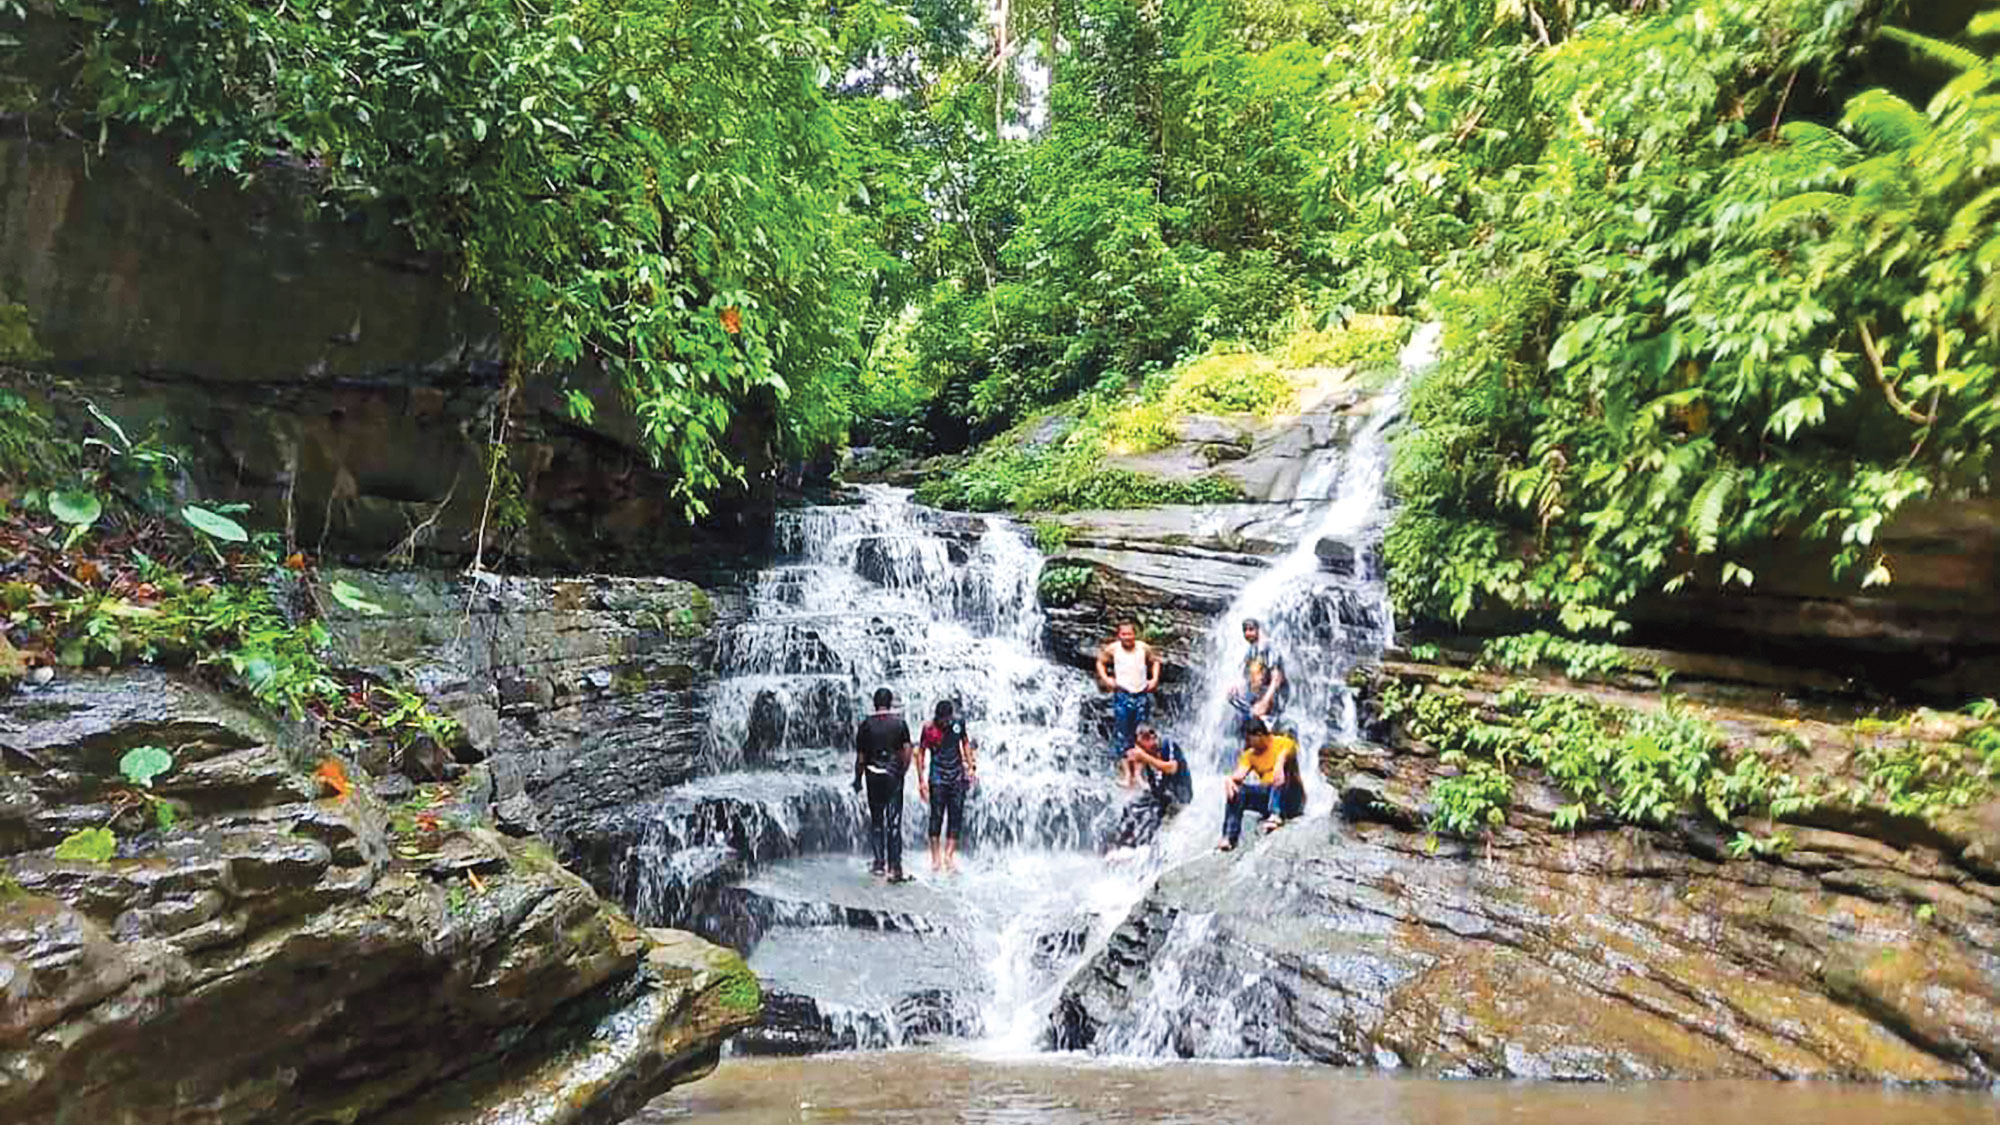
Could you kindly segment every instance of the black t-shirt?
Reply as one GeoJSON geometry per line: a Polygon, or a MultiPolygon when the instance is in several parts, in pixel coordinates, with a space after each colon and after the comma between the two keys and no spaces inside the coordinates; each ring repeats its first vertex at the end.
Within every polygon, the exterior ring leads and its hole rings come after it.
{"type": "Polygon", "coordinates": [[[865,718],[859,725],[856,736],[856,749],[866,769],[878,773],[900,774],[906,766],[906,752],[911,740],[907,724],[901,716],[893,713],[876,713],[865,718]]]}
{"type": "Polygon", "coordinates": [[[925,747],[929,753],[929,781],[932,786],[962,784],[966,779],[963,750],[968,737],[964,721],[955,717],[943,724],[932,723],[927,726],[925,747]]]}
{"type": "Polygon", "coordinates": [[[1147,779],[1151,791],[1155,797],[1182,805],[1191,803],[1193,795],[1192,780],[1185,757],[1180,747],[1170,739],[1162,739],[1152,756],[1174,763],[1177,768],[1170,774],[1148,768],[1147,779]]]}

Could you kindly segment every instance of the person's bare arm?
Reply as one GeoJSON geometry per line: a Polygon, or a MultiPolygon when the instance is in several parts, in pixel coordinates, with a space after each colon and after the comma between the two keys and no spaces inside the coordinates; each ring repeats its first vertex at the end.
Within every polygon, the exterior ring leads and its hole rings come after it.
{"type": "Polygon", "coordinates": [[[1111,673],[1112,651],[1111,645],[1107,644],[1100,647],[1096,662],[1096,673],[1099,684],[1102,690],[1114,690],[1116,685],[1111,673]]]}
{"type": "Polygon", "coordinates": [[[1157,689],[1162,672],[1163,665],[1156,651],[1152,645],[1146,645],[1146,656],[1149,675],[1145,690],[1150,693],[1157,689]]]}
{"type": "Polygon", "coordinates": [[[1273,665],[1269,670],[1267,687],[1257,703],[1255,711],[1260,718],[1270,709],[1279,690],[1285,682],[1285,677],[1281,666],[1273,665]]]}
{"type": "Polygon", "coordinates": [[[1165,774],[1172,774],[1178,772],[1178,764],[1172,760],[1156,757],[1139,747],[1134,747],[1128,752],[1138,763],[1165,774]]]}

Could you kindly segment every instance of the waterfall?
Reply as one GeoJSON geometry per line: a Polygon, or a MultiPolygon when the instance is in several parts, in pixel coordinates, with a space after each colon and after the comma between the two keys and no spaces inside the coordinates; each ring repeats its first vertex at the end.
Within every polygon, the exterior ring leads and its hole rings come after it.
{"type": "MultiPolygon", "coordinates": [[[[1100,849],[1129,793],[1115,786],[1094,718],[1092,677],[1043,656],[1044,622],[1035,592],[1042,560],[1016,524],[923,510],[902,489],[860,488],[858,503],[783,512],[776,537],[782,559],[750,579],[750,618],[717,637],[718,679],[706,693],[708,774],[651,804],[625,862],[625,894],[642,923],[685,926],[744,950],[773,997],[766,1028],[743,1038],[744,1049],[789,1050],[883,1046],[940,1038],[973,1041],[999,1055],[1039,1050],[1066,979],[1103,946],[1164,869],[1213,848],[1219,832],[1225,759],[1233,758],[1226,694],[1241,660],[1240,618],[1255,615],[1285,657],[1292,686],[1287,713],[1308,753],[1354,729],[1345,673],[1388,643],[1392,626],[1377,553],[1389,427],[1399,402],[1391,390],[1356,420],[1344,446],[1305,474],[1313,498],[1295,504],[1296,544],[1243,589],[1210,635],[1194,715],[1163,717],[1187,751],[1196,779],[1195,801],[1145,848],[1104,856],[1100,849]],[[962,873],[938,878],[925,873],[926,806],[906,790],[905,865],[921,882],[890,888],[867,876],[864,805],[850,791],[853,731],[876,687],[888,686],[915,732],[941,698],[954,700],[979,748],[979,784],[969,799],[962,873]]],[[[1097,1044],[1114,1053],[1164,1054],[1175,1024],[1204,1003],[1196,982],[1203,919],[1185,917],[1154,970],[1148,1019],[1097,1044]]],[[[1427,328],[1404,354],[1405,373],[1427,364],[1436,336],[1427,328]]],[[[1308,815],[1325,815],[1325,797],[1313,795],[1308,815]]]]}

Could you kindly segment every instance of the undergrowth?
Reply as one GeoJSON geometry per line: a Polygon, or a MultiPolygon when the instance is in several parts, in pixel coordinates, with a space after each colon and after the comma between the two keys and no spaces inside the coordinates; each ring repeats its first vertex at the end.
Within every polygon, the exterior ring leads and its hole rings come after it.
{"type": "MultiPolygon", "coordinates": [[[[134,438],[114,419],[90,406],[96,432],[83,441],[63,436],[39,410],[16,398],[0,423],[0,432],[26,433],[50,451],[30,472],[0,485],[0,635],[16,656],[13,677],[44,678],[57,669],[108,668],[139,663],[186,668],[292,718],[313,721],[334,748],[380,741],[399,753],[437,757],[461,740],[457,723],[433,711],[415,694],[329,663],[330,637],[321,618],[321,589],[311,559],[287,548],[277,532],[250,533],[236,519],[244,506],[180,504],[179,457],[147,434],[134,438]]],[[[324,594],[362,614],[382,612],[353,587],[335,580],[324,594]]],[[[73,846],[101,850],[103,836],[73,846]]]]}
{"type": "MultiPolygon", "coordinates": [[[[1569,830],[1595,819],[1656,827],[1688,814],[1726,824],[1748,816],[1780,821],[1831,803],[1880,807],[1895,815],[1931,819],[1991,797],[2000,778],[2000,732],[1991,702],[1977,705],[1961,717],[1920,710],[1893,721],[1862,720],[1852,725],[1853,763],[1843,776],[1813,771],[1796,758],[1801,745],[1782,737],[1751,747],[1731,747],[1720,728],[1671,696],[1658,713],[1640,712],[1578,696],[1540,694],[1520,680],[1483,703],[1448,685],[1391,684],[1379,695],[1378,713],[1414,739],[1435,747],[1456,775],[1438,779],[1430,791],[1432,832],[1471,837],[1504,822],[1518,772],[1533,769],[1568,797],[1552,818],[1555,828],[1569,830]]],[[[1738,831],[1729,846],[1732,854],[1745,855],[1783,847],[1784,836],[1738,831]]]]}
{"type": "Polygon", "coordinates": [[[1268,352],[1217,348],[1146,379],[1134,389],[1120,385],[1087,393],[1063,407],[1032,415],[982,448],[970,461],[948,475],[925,482],[917,492],[918,501],[938,507],[983,511],[1056,511],[1133,508],[1175,503],[1215,503],[1241,499],[1236,485],[1210,473],[1187,480],[1168,480],[1104,463],[1108,457],[1157,451],[1175,443],[1179,421],[1190,415],[1232,415],[1254,423],[1268,422],[1297,408],[1306,383],[1300,374],[1310,369],[1390,362],[1408,331],[1407,323],[1391,318],[1369,318],[1345,329],[1300,330],[1268,352]],[[1053,427],[1060,435],[1042,438],[1053,427]]]}

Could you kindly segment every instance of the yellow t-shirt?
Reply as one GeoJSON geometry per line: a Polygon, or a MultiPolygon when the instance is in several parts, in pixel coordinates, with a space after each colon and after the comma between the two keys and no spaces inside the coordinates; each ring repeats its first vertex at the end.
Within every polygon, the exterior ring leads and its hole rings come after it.
{"type": "Polygon", "coordinates": [[[1290,737],[1272,734],[1261,752],[1246,748],[1239,757],[1238,768],[1249,770],[1261,784],[1274,785],[1281,781],[1284,762],[1298,751],[1297,742],[1290,737]]]}

